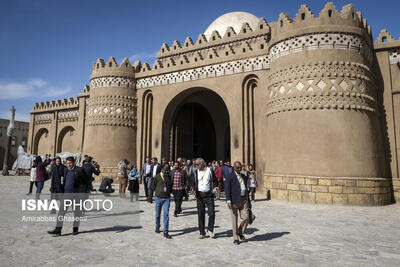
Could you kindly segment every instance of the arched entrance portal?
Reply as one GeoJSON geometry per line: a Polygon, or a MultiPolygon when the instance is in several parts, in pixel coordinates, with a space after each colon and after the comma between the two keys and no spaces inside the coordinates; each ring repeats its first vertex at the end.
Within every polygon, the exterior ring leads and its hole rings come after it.
{"type": "Polygon", "coordinates": [[[203,88],[191,88],[177,95],[169,104],[164,114],[163,129],[162,156],[172,159],[179,157],[192,158],[201,157],[208,161],[217,160],[226,160],[230,158],[230,133],[229,114],[225,104],[221,97],[213,91],[203,88]]]}

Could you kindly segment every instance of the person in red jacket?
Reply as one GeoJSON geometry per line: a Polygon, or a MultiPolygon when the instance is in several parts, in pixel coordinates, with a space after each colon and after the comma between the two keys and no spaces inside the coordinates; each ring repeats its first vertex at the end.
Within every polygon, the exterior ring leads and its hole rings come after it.
{"type": "Polygon", "coordinates": [[[50,164],[51,160],[50,158],[46,158],[46,159],[43,163],[40,156],[37,156],[34,161],[37,167],[36,168],[36,199],[39,199],[40,195],[44,185],[45,180],[49,179],[48,178],[48,175],[46,169],[46,167],[50,164]]]}
{"type": "Polygon", "coordinates": [[[215,175],[218,181],[218,189],[216,198],[219,200],[220,198],[221,193],[222,189],[223,179],[223,171],[222,167],[217,160],[215,163],[215,175]]]}

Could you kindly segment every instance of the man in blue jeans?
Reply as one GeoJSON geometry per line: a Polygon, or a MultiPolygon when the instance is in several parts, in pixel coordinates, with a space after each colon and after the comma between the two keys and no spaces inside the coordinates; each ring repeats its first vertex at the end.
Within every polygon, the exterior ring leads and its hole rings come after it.
{"type": "Polygon", "coordinates": [[[163,227],[164,237],[168,239],[173,238],[168,234],[169,220],[170,197],[172,190],[172,180],[170,176],[169,177],[169,172],[170,168],[168,164],[164,164],[162,168],[161,172],[157,174],[154,178],[152,182],[152,188],[156,196],[155,200],[156,204],[155,208],[156,216],[156,228],[155,232],[160,234],[160,226],[161,208],[163,211],[163,227]]]}

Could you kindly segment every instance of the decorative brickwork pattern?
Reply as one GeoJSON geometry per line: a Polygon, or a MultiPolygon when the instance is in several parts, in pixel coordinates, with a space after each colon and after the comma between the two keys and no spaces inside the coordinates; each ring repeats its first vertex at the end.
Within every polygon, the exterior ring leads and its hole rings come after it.
{"type": "Polygon", "coordinates": [[[79,113],[77,109],[76,110],[72,110],[60,111],[58,114],[58,120],[59,122],[66,121],[71,121],[78,120],[79,113]]]}
{"type": "Polygon", "coordinates": [[[376,88],[372,82],[373,76],[368,67],[359,63],[341,62],[318,62],[314,64],[290,66],[271,74],[269,78],[270,81],[267,104],[267,116],[280,112],[295,110],[312,109],[344,109],[363,110],[373,112],[377,112],[377,103],[375,99],[375,92],[376,88]]]}
{"type": "Polygon", "coordinates": [[[88,126],[101,125],[119,126],[132,127],[136,127],[136,104],[137,100],[136,97],[130,96],[125,96],[105,95],[107,96],[91,97],[89,100],[89,107],[87,113],[88,117],[87,124],[88,126]]]}
{"type": "Polygon", "coordinates": [[[390,50],[389,53],[389,58],[390,64],[398,64],[396,63],[400,62],[400,49],[393,49],[395,50],[390,50]]]}
{"type": "Polygon", "coordinates": [[[189,81],[210,78],[238,73],[246,72],[265,69],[269,69],[269,61],[267,56],[260,56],[258,57],[250,58],[238,60],[212,65],[191,69],[183,71],[174,72],[167,74],[158,75],[146,78],[138,79],[136,84],[136,88],[140,89],[145,88],[189,81]]]}
{"type": "Polygon", "coordinates": [[[314,34],[309,34],[292,38],[279,42],[271,47],[269,51],[269,58],[271,61],[275,60],[280,57],[293,53],[300,52],[305,50],[326,49],[336,49],[349,50],[364,55],[371,63],[372,59],[372,52],[370,48],[364,40],[360,37],[356,35],[345,33],[316,33],[314,34]]]}
{"type": "Polygon", "coordinates": [[[39,114],[35,115],[34,119],[34,123],[37,124],[44,124],[51,123],[54,117],[54,114],[52,113],[41,113],[43,114],[39,114]]]}
{"type": "Polygon", "coordinates": [[[92,89],[100,87],[116,87],[131,88],[135,88],[135,83],[134,79],[122,77],[101,77],[97,78],[93,78],[90,82],[90,88],[92,89]]]}

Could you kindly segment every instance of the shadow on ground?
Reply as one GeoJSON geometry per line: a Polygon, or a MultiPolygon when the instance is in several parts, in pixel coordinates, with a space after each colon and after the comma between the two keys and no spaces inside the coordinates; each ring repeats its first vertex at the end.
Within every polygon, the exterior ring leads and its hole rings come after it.
{"type": "MultiPolygon", "coordinates": [[[[116,226],[103,228],[95,229],[84,231],[80,231],[79,234],[91,233],[108,232],[112,232],[119,233],[124,232],[130,230],[136,229],[140,229],[143,227],[141,226],[124,226],[118,225],[116,226]]],[[[69,234],[65,234],[62,236],[68,236],[73,234],[71,233],[67,233],[69,234]]]]}
{"type": "Polygon", "coordinates": [[[259,235],[252,236],[251,238],[247,239],[247,241],[266,241],[281,237],[285,235],[290,234],[290,232],[274,232],[270,233],[267,233],[259,235]]]}

